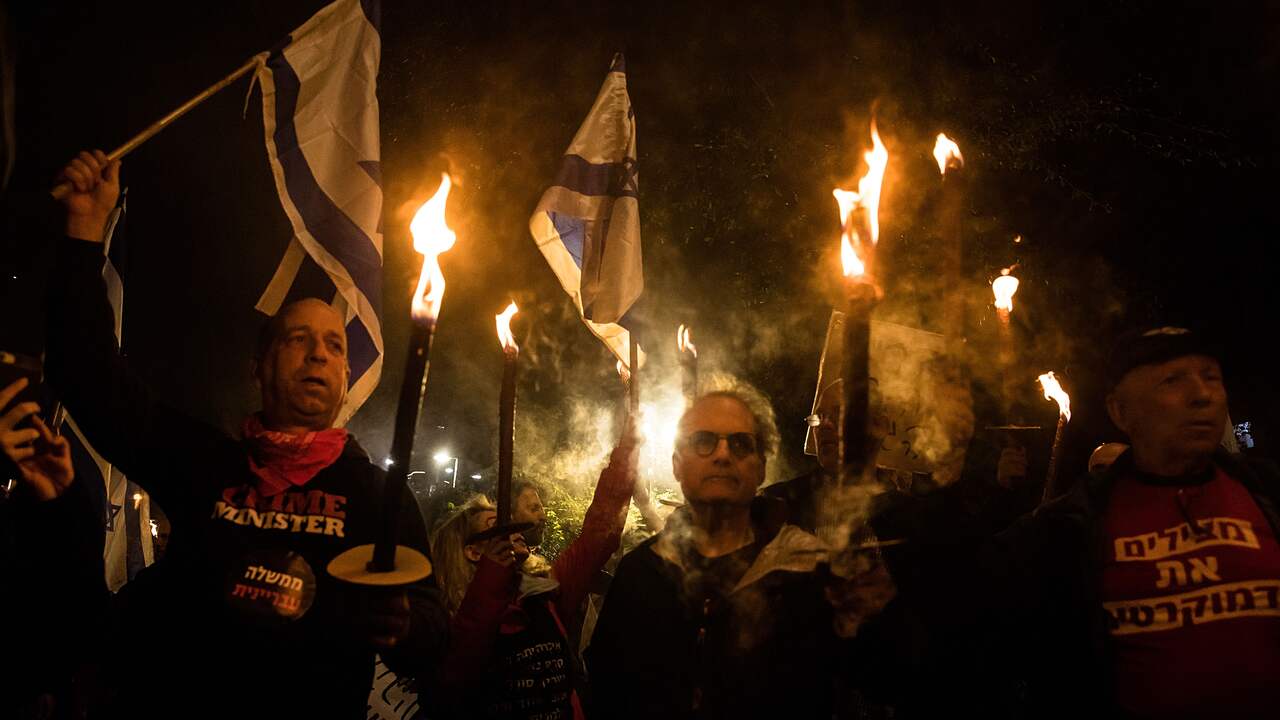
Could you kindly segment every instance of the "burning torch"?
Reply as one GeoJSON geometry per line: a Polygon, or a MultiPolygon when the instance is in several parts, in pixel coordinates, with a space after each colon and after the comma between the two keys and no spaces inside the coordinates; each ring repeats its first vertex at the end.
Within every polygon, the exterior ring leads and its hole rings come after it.
{"type": "Polygon", "coordinates": [[[446,172],[435,195],[420,207],[409,225],[415,249],[425,257],[411,307],[412,322],[405,368],[395,420],[389,467],[383,491],[380,533],[375,544],[358,546],[337,556],[328,567],[330,574],[341,579],[365,585],[399,585],[419,580],[430,574],[431,566],[426,557],[412,548],[397,545],[400,508],[405,491],[417,422],[424,398],[429,368],[429,355],[445,287],[445,281],[438,260],[439,255],[453,247],[457,236],[448,226],[445,219],[446,202],[452,185],[451,177],[446,172]]]}
{"type": "Polygon", "coordinates": [[[503,312],[495,317],[497,333],[503,349],[504,361],[499,406],[499,448],[496,525],[501,526],[511,523],[511,497],[515,396],[515,387],[519,350],[510,327],[510,320],[519,310],[513,301],[503,312]]]}
{"type": "Polygon", "coordinates": [[[682,389],[687,407],[692,405],[697,396],[698,388],[698,357],[697,350],[690,337],[690,328],[681,323],[677,332],[677,343],[679,354],[679,361],[682,371],[682,389]]]}
{"type": "Polygon", "coordinates": [[[1054,373],[1050,371],[1037,377],[1046,399],[1056,401],[1059,409],[1059,415],[1056,427],[1042,498],[1042,504],[1050,500],[1058,494],[1058,489],[1056,485],[1056,472],[1065,426],[1070,420],[1071,415],[1069,395],[1064,391],[1054,373]]]}
{"type": "Polygon", "coordinates": [[[882,292],[873,279],[874,257],[879,234],[878,209],[884,175],[889,156],[872,120],[870,128],[872,149],[863,154],[868,170],[858,182],[857,192],[835,188],[833,193],[838,205],[841,223],[841,257],[845,306],[844,353],[844,394],[840,421],[841,484],[855,482],[861,477],[869,459],[868,429],[869,413],[869,347],[871,314],[882,292]]]}
{"type": "Polygon", "coordinates": [[[966,182],[963,157],[958,144],[943,133],[938,133],[933,151],[942,180],[940,211],[940,229],[944,247],[944,271],[948,284],[943,307],[943,323],[952,355],[956,355],[964,336],[964,300],[962,276],[964,201],[966,182]]]}
{"type": "Polygon", "coordinates": [[[1000,274],[992,283],[992,288],[998,321],[1000,360],[1002,367],[1006,368],[1013,363],[1014,348],[1011,324],[1011,315],[1013,308],[1013,297],[1017,291],[1019,284],[1019,279],[1011,274],[1015,266],[1002,269],[1000,274]]]}

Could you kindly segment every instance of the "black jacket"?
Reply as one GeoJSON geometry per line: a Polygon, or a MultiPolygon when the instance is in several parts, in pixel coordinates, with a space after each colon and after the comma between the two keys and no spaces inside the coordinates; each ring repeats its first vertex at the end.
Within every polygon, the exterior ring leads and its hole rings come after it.
{"type": "Polygon", "coordinates": [[[682,513],[678,510],[661,533],[624,556],[612,581],[586,654],[592,701],[588,715],[599,718],[829,718],[839,703],[837,688],[852,678],[874,685],[906,662],[878,640],[885,636],[883,618],[862,628],[855,640],[838,639],[832,629],[833,611],[823,595],[829,578],[825,552],[817,538],[793,526],[771,527],[760,510],[768,501],[758,497],[753,514],[757,541],[741,552],[749,567],[739,579],[717,584],[698,577],[707,566],[681,538],[682,513]]]}
{"type": "MultiPolygon", "coordinates": [[[[59,245],[49,296],[47,368],[52,384],[98,451],[151,494],[171,520],[172,532],[165,559],[140,574],[119,596],[122,647],[111,647],[110,667],[125,671],[118,679],[118,714],[202,715],[212,717],[364,717],[374,669],[374,654],[352,626],[368,593],[328,577],[325,566],[341,551],[376,540],[385,475],[351,439],[340,458],[305,485],[268,499],[258,496],[243,443],[190,418],[166,404],[128,369],[117,350],[103,284],[101,246],[69,239],[59,245]],[[300,618],[289,621],[272,616],[281,595],[270,594],[296,581],[277,574],[271,563],[300,556],[314,576],[312,605],[300,618]]],[[[384,659],[397,672],[416,671],[437,659],[445,647],[448,620],[432,578],[408,586],[412,614],[410,638],[384,659]]],[[[411,494],[405,493],[399,542],[428,553],[426,531],[411,494]]]]}
{"type": "Polygon", "coordinates": [[[78,478],[59,498],[41,502],[20,491],[0,503],[0,618],[5,618],[0,645],[0,717],[11,717],[40,694],[53,693],[61,703],[71,702],[72,674],[90,659],[103,637],[108,593],[104,578],[102,521],[94,510],[84,481],[78,478]]]}

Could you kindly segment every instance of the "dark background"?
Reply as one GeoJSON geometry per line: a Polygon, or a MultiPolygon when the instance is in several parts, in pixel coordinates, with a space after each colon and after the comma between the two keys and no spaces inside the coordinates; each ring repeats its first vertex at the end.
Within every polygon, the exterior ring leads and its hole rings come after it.
{"type": "MultiPolygon", "coordinates": [[[[592,101],[616,48],[627,51],[628,83],[639,121],[640,197],[647,289],[639,313],[656,359],[653,382],[677,382],[672,337],[677,322],[691,323],[706,367],[737,373],[772,396],[784,434],[784,466],[802,469],[801,443],[835,279],[838,226],[831,188],[856,178],[873,105],[892,159],[880,213],[887,298],[879,316],[939,331],[938,176],[929,151],[938,130],[957,139],[967,160],[966,263],[969,334],[981,425],[1003,420],[991,410],[993,315],[987,284],[1000,268],[1018,261],[1023,282],[1014,315],[1020,347],[1018,419],[1050,425],[1057,413],[1039,395],[1033,378],[1054,368],[1075,399],[1064,473],[1081,469],[1089,449],[1112,433],[1101,410],[1101,363],[1114,336],[1128,327],[1156,321],[1200,325],[1224,339],[1233,420],[1252,420],[1265,447],[1277,427],[1270,292],[1276,262],[1277,76],[1280,5],[1274,2],[862,3],[821,2],[586,5],[578,2],[443,4],[386,0],[380,85],[383,139],[386,363],[381,388],[351,425],[376,457],[385,455],[404,350],[408,301],[420,262],[407,237],[408,216],[449,168],[463,183],[450,200],[450,221],[460,240],[441,260],[448,280],[415,467],[444,442],[476,469],[493,463],[500,354],[491,319],[513,297],[523,308],[515,323],[525,360],[519,434],[539,439],[516,450],[527,473],[585,433],[564,409],[572,403],[609,407],[619,393],[611,359],[585,330],[528,235],[527,219],[592,101]]],[[[145,145],[124,163],[130,200],[124,344],[133,364],[178,405],[231,430],[255,406],[247,360],[259,318],[253,309],[291,235],[267,167],[257,91],[242,118],[247,81],[238,82],[145,145]]],[[[113,147],[306,20],[322,0],[140,3],[9,2],[10,41],[16,49],[18,161],[10,188],[11,204],[34,209],[58,168],[81,147],[113,147]]],[[[33,231],[7,245],[15,268],[46,241],[33,231]]],[[[28,318],[38,313],[25,298],[12,311],[28,318]]]]}

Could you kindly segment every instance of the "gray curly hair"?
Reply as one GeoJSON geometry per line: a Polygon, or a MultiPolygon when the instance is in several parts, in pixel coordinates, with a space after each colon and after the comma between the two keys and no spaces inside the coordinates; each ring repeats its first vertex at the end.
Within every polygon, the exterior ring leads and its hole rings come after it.
{"type": "MultiPolygon", "coordinates": [[[[767,460],[772,459],[777,453],[780,441],[775,412],[769,399],[752,385],[733,376],[717,373],[708,378],[702,385],[706,390],[698,395],[697,400],[710,397],[721,397],[735,400],[747,408],[753,418],[762,456],[767,460]]],[[[683,425],[684,417],[679,421],[683,425]]]]}

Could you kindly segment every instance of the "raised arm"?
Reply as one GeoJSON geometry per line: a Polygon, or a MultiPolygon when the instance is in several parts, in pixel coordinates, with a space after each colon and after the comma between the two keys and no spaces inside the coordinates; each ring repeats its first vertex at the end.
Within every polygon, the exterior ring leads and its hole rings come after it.
{"type": "Polygon", "coordinates": [[[557,557],[553,570],[554,577],[560,583],[560,593],[557,601],[562,618],[573,618],[577,616],[579,607],[589,591],[593,579],[620,545],[627,507],[637,480],[637,439],[628,422],[617,447],[611,453],[610,462],[601,473],[592,501],[585,514],[580,535],[557,557]]]}
{"type": "Polygon", "coordinates": [[[99,453],[153,493],[163,494],[160,488],[148,487],[156,478],[172,477],[175,457],[197,457],[211,445],[229,441],[221,433],[194,421],[159,401],[151,390],[128,367],[120,353],[114,331],[115,324],[102,275],[104,261],[102,241],[107,219],[119,195],[119,163],[108,163],[100,151],[82,153],[65,168],[62,176],[73,185],[65,200],[67,237],[58,241],[46,299],[47,342],[45,367],[54,390],[99,453]],[[166,468],[170,472],[145,472],[150,468],[166,468]]]}

